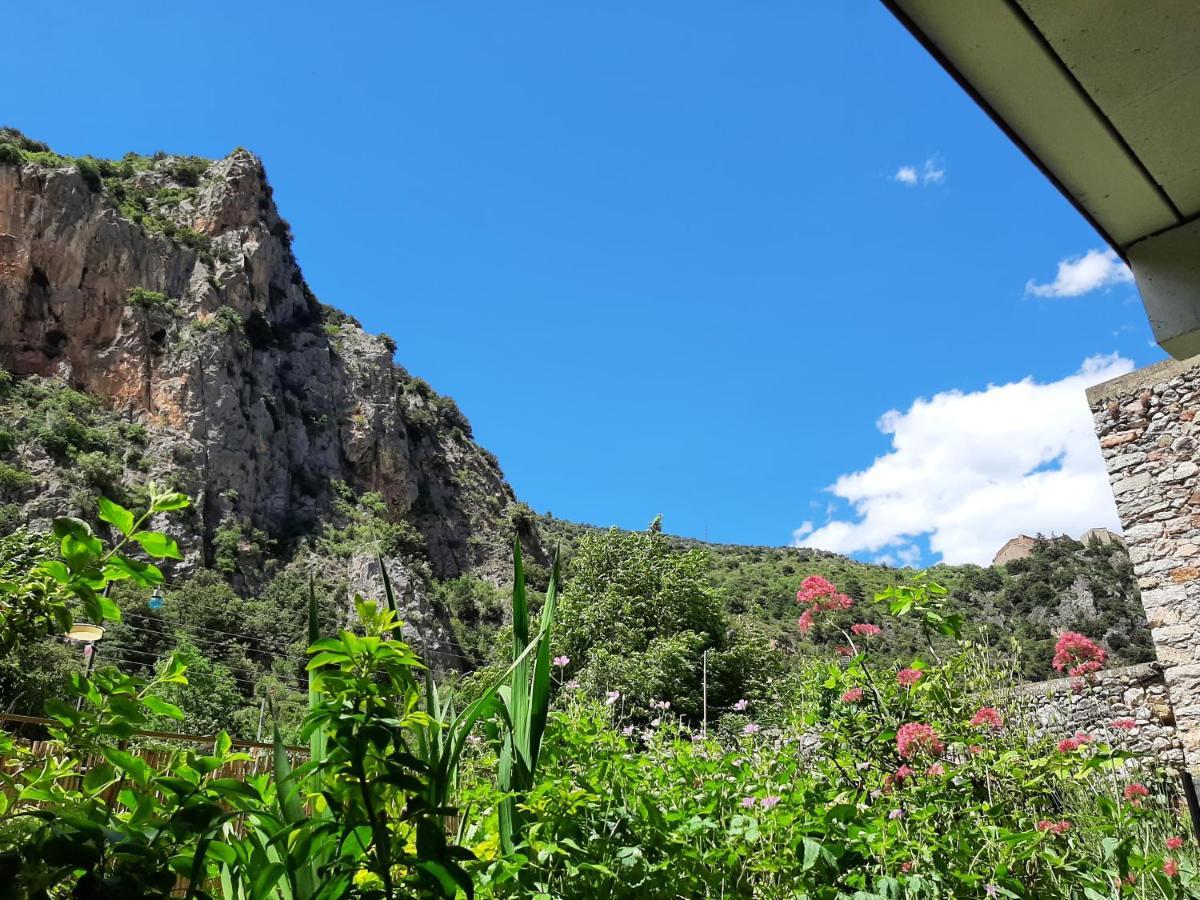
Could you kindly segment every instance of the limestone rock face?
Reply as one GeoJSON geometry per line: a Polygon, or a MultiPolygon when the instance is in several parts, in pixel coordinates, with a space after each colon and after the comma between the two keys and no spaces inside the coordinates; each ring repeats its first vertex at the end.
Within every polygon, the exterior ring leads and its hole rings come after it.
{"type": "MultiPolygon", "coordinates": [[[[430,601],[424,580],[399,560],[385,560],[398,613],[404,624],[401,635],[406,642],[418,649],[426,663],[436,668],[461,668],[462,653],[458,646],[449,636],[452,632],[452,626],[445,612],[430,601]]],[[[348,571],[348,580],[351,597],[356,594],[373,599],[382,607],[386,604],[386,594],[379,558],[359,554],[351,560],[348,571]]]]}
{"type": "MultiPolygon", "coordinates": [[[[210,164],[191,185],[174,177],[171,158],[94,186],[72,167],[0,164],[0,363],[15,375],[58,375],[73,387],[102,398],[118,415],[148,428],[150,468],[171,467],[194,500],[194,546],[210,548],[215,531],[228,522],[256,530],[281,545],[319,530],[330,509],[336,481],[382,495],[390,516],[411,522],[424,538],[429,567],[436,578],[469,572],[499,578],[510,568],[508,515],[515,499],[494,458],[473,442],[468,424],[454,405],[391,361],[397,345],[388,337],[366,334],[354,320],[318,302],[307,287],[291,250],[289,228],[275,207],[263,167],[252,153],[237,151],[210,164]]],[[[53,479],[31,502],[44,514],[57,513],[53,479]]]]}

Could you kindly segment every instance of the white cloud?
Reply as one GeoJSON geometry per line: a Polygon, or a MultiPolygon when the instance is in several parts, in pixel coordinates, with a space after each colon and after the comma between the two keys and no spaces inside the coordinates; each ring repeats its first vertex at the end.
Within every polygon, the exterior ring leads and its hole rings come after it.
{"type": "Polygon", "coordinates": [[[909,165],[900,166],[892,178],[892,180],[910,187],[921,185],[940,184],[944,182],[946,174],[945,170],[935,157],[929,157],[921,166],[909,165]]]}
{"type": "Polygon", "coordinates": [[[1016,533],[1066,533],[1077,536],[1090,526],[1120,527],[1084,393],[1086,387],[1132,371],[1133,363],[1115,354],[1087,358],[1078,372],[1055,382],[1039,383],[1030,378],[969,393],[955,390],[916,400],[907,411],[889,410],[877,423],[881,431],[892,436],[892,449],[863,470],[841,476],[829,490],[853,506],[853,517],[833,520],[794,539],[794,544],[845,553],[867,552],[900,564],[918,559],[914,539],[927,535],[931,552],[949,563],[989,563],[996,550],[1016,533]]]}
{"type": "Polygon", "coordinates": [[[1093,249],[1080,256],[1059,260],[1055,281],[1045,284],[1038,284],[1032,279],[1027,282],[1025,289],[1027,295],[1042,297],[1073,297],[1082,295],[1098,289],[1133,282],[1132,273],[1112,249],[1103,250],[1093,249]]]}
{"type": "Polygon", "coordinates": [[[813,532],[815,529],[814,523],[809,520],[805,520],[801,525],[793,531],[793,543],[799,543],[805,537],[813,532]]]}

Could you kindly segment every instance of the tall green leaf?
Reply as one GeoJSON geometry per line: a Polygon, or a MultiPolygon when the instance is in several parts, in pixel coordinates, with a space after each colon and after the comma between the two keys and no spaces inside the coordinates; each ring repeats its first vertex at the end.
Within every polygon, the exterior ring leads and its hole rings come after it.
{"type": "MultiPolygon", "coordinates": [[[[309,592],[308,629],[310,645],[316,643],[320,638],[319,613],[315,590],[314,579],[310,575],[309,592]]],[[[327,738],[325,726],[321,725],[314,729],[310,736],[310,761],[315,764],[322,762],[326,757],[327,738]]],[[[313,669],[307,672],[309,708],[310,712],[316,710],[320,703],[320,692],[316,687],[317,672],[313,669]]]]}

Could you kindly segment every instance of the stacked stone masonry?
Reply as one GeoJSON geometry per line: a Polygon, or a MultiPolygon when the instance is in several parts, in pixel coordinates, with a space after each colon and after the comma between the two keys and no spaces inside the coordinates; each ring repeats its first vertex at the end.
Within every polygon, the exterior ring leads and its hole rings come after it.
{"type": "Polygon", "coordinates": [[[1053,736],[1068,737],[1079,731],[1086,732],[1140,756],[1152,756],[1172,768],[1181,768],[1184,764],[1184,753],[1175,727],[1175,723],[1161,664],[1151,663],[1100,672],[1087,684],[1078,679],[1065,678],[1022,686],[1017,693],[1027,702],[1030,715],[1040,731],[1053,736]],[[1110,727],[1113,720],[1132,718],[1136,726],[1129,731],[1110,727]]]}
{"type": "Polygon", "coordinates": [[[1174,711],[1177,732],[1190,771],[1200,775],[1200,491],[1198,442],[1200,438],[1200,357],[1184,361],[1168,361],[1089,389],[1088,398],[1143,602],[1174,711]]]}

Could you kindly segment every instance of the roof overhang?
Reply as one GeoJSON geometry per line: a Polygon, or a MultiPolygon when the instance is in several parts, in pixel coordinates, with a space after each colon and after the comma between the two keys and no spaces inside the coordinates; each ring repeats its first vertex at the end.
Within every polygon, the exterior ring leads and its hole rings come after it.
{"type": "Polygon", "coordinates": [[[1086,0],[882,0],[900,20],[1132,268],[1158,343],[1177,359],[1200,353],[1200,9],[1195,0],[1086,0]]]}

